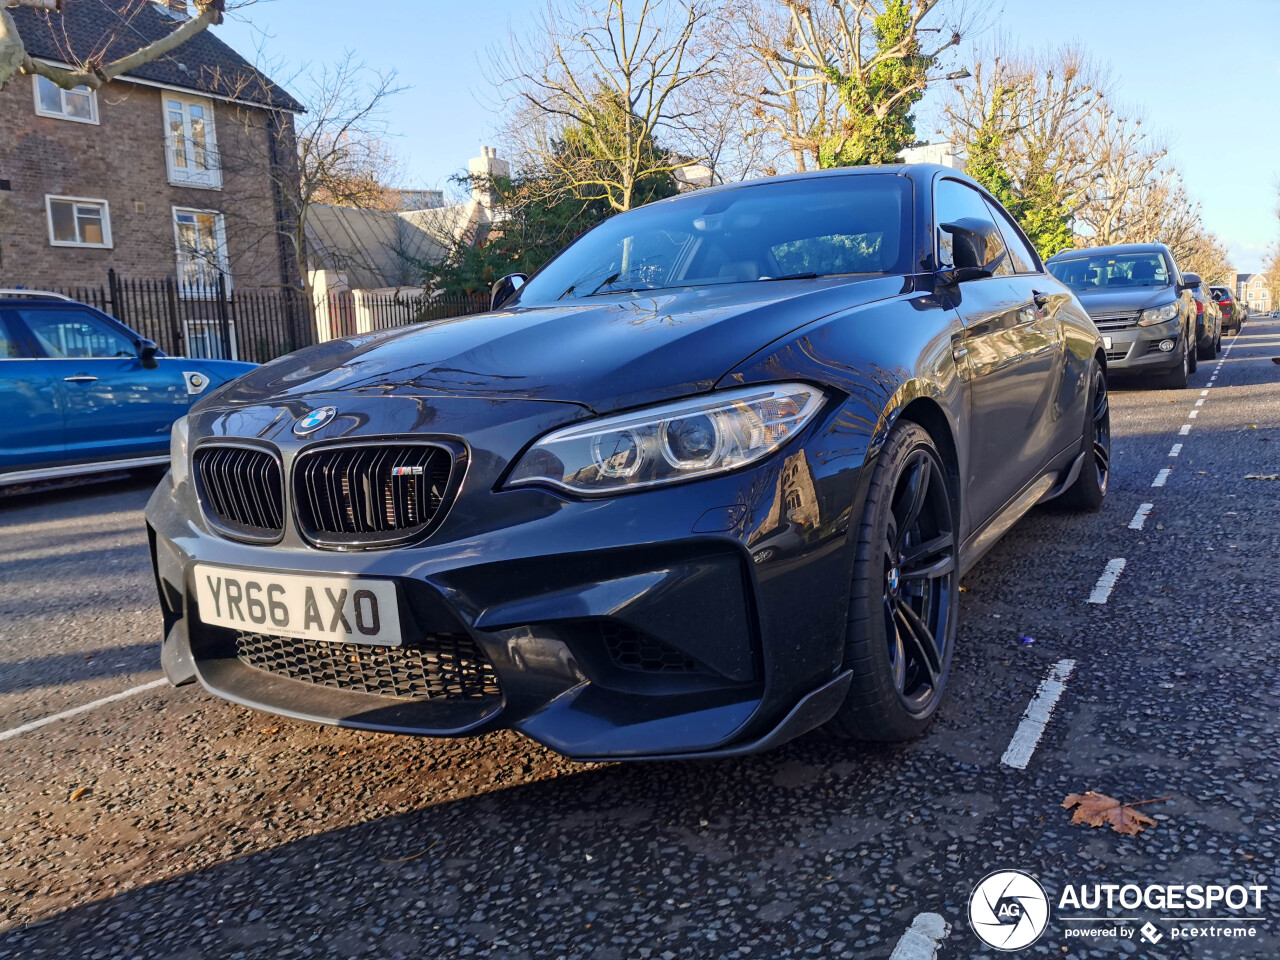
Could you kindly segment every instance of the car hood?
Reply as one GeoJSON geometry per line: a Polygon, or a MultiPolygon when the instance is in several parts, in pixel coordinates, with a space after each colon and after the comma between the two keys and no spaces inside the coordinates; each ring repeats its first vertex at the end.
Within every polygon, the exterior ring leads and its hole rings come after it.
{"type": "Polygon", "coordinates": [[[1082,305],[1091,316],[1105,316],[1117,314],[1134,313],[1146,308],[1161,305],[1177,298],[1172,286],[1156,288],[1146,287],[1116,290],[1075,291],[1082,305]]]}
{"type": "Polygon", "coordinates": [[[904,292],[903,277],[842,278],[799,281],[762,281],[673,291],[644,297],[604,298],[538,307],[523,307],[333,340],[258,367],[218,394],[219,404],[242,405],[337,393],[403,396],[449,396],[575,402],[600,413],[705,391],[745,358],[800,327],[829,315],[904,292]]]}

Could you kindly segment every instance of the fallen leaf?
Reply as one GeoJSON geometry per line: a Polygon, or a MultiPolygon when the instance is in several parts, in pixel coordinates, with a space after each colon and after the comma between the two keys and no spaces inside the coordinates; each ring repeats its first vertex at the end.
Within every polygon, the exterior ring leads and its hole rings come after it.
{"type": "Polygon", "coordinates": [[[90,788],[86,787],[79,787],[72,791],[69,797],[70,801],[78,801],[90,793],[90,788]]]}
{"type": "Polygon", "coordinates": [[[1280,474],[1247,474],[1244,479],[1249,480],[1280,481],[1280,474]]]}
{"type": "Polygon", "coordinates": [[[276,735],[279,731],[279,726],[270,728],[263,729],[259,732],[264,735],[276,735]]]}
{"type": "Polygon", "coordinates": [[[1154,826],[1156,821],[1136,811],[1134,806],[1167,801],[1167,797],[1125,804],[1106,795],[1090,791],[1083,794],[1069,794],[1062,803],[1062,809],[1075,809],[1071,823],[1100,827],[1110,823],[1115,832],[1128,835],[1136,835],[1144,831],[1147,826],[1154,826]]]}

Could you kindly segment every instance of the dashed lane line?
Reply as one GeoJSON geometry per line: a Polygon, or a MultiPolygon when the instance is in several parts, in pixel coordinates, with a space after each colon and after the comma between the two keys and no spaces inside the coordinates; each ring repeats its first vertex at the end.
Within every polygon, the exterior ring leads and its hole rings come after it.
{"type": "Polygon", "coordinates": [[[1180,443],[1175,443],[1171,449],[1168,456],[1172,458],[1175,458],[1179,456],[1182,450],[1183,445],[1180,443]]]}
{"type": "Polygon", "coordinates": [[[1188,419],[1193,419],[1198,418],[1199,410],[1194,409],[1188,413],[1188,419]]]}
{"type": "Polygon", "coordinates": [[[6,741],[36,730],[50,724],[75,717],[102,707],[140,694],[168,684],[167,679],[161,678],[149,683],[32,722],[0,733],[0,742],[6,741]]]}
{"type": "Polygon", "coordinates": [[[1127,561],[1123,558],[1115,558],[1110,560],[1086,602],[1096,604],[1105,604],[1115,586],[1119,576],[1125,567],[1127,561]]]}
{"type": "Polygon", "coordinates": [[[1189,434],[1191,429],[1192,425],[1188,423],[1182,426],[1179,431],[1179,436],[1185,436],[1189,434]]]}
{"type": "Polygon", "coordinates": [[[951,927],[943,917],[934,913],[921,913],[914,918],[909,929],[902,935],[890,956],[890,960],[935,960],[941,941],[945,940],[950,933],[951,927]]]}
{"type": "Polygon", "coordinates": [[[1204,405],[1205,401],[1203,398],[1197,400],[1195,406],[1197,407],[1201,407],[1204,405]]]}
{"type": "Polygon", "coordinates": [[[1153,504],[1149,503],[1145,503],[1140,505],[1129,525],[1129,529],[1134,530],[1142,530],[1148,516],[1153,508],[1153,504]]]}
{"type": "Polygon", "coordinates": [[[1151,485],[1153,487],[1164,487],[1171,473],[1171,468],[1162,468],[1157,474],[1151,485]]]}
{"type": "Polygon", "coordinates": [[[1002,763],[1016,769],[1025,770],[1045,730],[1057,703],[1065,689],[1065,685],[1076,665],[1076,661],[1068,659],[1057,662],[1051,669],[1049,674],[1040,684],[1002,758],[1002,763]]]}

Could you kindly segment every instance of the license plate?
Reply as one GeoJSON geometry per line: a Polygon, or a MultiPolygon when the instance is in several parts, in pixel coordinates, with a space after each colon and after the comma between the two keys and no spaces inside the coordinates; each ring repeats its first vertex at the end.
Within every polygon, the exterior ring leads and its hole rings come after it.
{"type": "Polygon", "coordinates": [[[1111,337],[1104,336],[1102,339],[1103,341],[1104,349],[1111,350],[1113,341],[1111,337]]]}
{"type": "Polygon", "coordinates": [[[201,621],[208,624],[265,634],[337,643],[354,643],[383,646],[400,646],[402,642],[395,583],[386,580],[272,573],[197,564],[193,571],[201,621]]]}

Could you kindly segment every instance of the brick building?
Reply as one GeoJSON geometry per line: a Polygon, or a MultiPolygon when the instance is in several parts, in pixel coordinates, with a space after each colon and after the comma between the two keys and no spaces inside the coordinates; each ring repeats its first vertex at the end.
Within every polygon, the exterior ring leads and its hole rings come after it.
{"type": "MultiPolygon", "coordinates": [[[[67,287],[104,284],[109,268],[128,278],[177,278],[182,297],[206,298],[217,288],[220,273],[240,291],[296,285],[299,267],[281,233],[289,218],[279,190],[296,189],[296,154],[292,147],[293,118],[300,104],[207,30],[158,60],[96,90],[63,91],[43,78],[18,76],[0,93],[0,287],[67,287]]],[[[145,0],[65,0],[61,17],[22,7],[10,10],[31,57],[56,64],[93,55],[107,62],[171,32],[188,10],[181,0],[158,3],[145,0]]]]}

